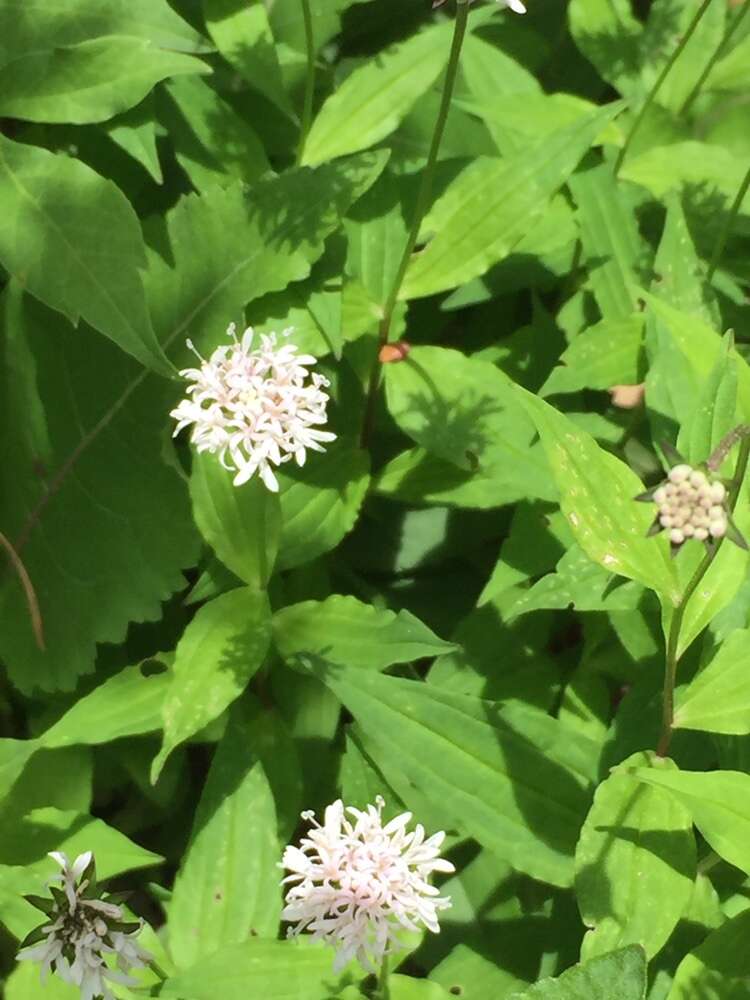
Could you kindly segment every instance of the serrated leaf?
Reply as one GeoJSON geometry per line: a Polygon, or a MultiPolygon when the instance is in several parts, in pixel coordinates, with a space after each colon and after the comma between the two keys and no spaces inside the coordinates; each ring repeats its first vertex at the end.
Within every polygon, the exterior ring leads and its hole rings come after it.
{"type": "Polygon", "coordinates": [[[126,35],[111,35],[88,40],[72,46],[50,45],[49,49],[26,54],[0,67],[0,114],[28,121],[81,124],[105,121],[139,103],[159,81],[180,74],[205,73],[209,71],[205,63],[195,57],[158,48],[149,41],[126,35]]]}
{"type": "Polygon", "coordinates": [[[168,979],[159,993],[163,998],[180,998],[188,996],[195,1000],[216,1000],[217,995],[226,1000],[247,1000],[248,996],[262,997],[266,1000],[327,1000],[335,989],[336,978],[332,972],[333,955],[330,949],[301,939],[289,941],[269,941],[251,939],[243,943],[224,947],[204,959],[191,968],[168,979]]]}
{"type": "Polygon", "coordinates": [[[404,361],[384,366],[388,410],[404,432],[437,457],[488,482],[497,506],[528,496],[555,497],[549,483],[549,472],[539,450],[531,447],[535,428],[516,398],[512,385],[502,371],[489,363],[443,347],[415,347],[404,361]]]}
{"type": "Polygon", "coordinates": [[[324,103],[314,120],[306,140],[302,162],[311,166],[375,145],[396,129],[418,97],[431,87],[446,63],[452,26],[444,23],[431,26],[379,54],[377,60],[366,60],[362,66],[354,70],[324,103]]]}
{"type": "Polygon", "coordinates": [[[632,946],[596,958],[571,968],[554,979],[544,979],[523,993],[513,993],[508,1000],[644,1000],[647,986],[645,954],[640,947],[632,946]]]}
{"type": "Polygon", "coordinates": [[[522,403],[536,425],[561,496],[561,507],[581,548],[595,561],[611,571],[641,582],[675,603],[679,598],[676,574],[663,540],[645,537],[654,514],[632,499],[643,491],[642,483],[629,467],[599,446],[591,436],[581,430],[564,415],[520,387],[515,387],[522,403]]]}
{"type": "Polygon", "coordinates": [[[326,238],[337,228],[344,212],[376,179],[386,162],[387,153],[370,152],[313,170],[308,168],[295,169],[257,183],[248,196],[240,185],[212,189],[204,195],[184,197],[167,216],[167,233],[158,234],[159,252],[152,253],[145,283],[154,325],[162,338],[169,342],[189,335],[200,349],[210,350],[223,340],[229,321],[240,319],[246,303],[308,276],[313,262],[322,255],[326,238]]]}
{"type": "Polygon", "coordinates": [[[666,789],[680,800],[692,814],[693,821],[704,838],[720,857],[750,874],[750,775],[738,771],[720,770],[708,772],[674,771],[660,771],[637,769],[631,773],[639,780],[651,785],[666,789]]]}
{"type": "Polygon", "coordinates": [[[241,587],[215,598],[200,609],[183,634],[176,650],[171,683],[163,705],[164,737],[162,747],[152,764],[151,779],[154,784],[172,750],[219,716],[242,692],[265,658],[270,638],[270,610],[267,597],[264,593],[241,587]]]}
{"type": "Polygon", "coordinates": [[[692,894],[696,865],[696,852],[690,812],[662,788],[647,788],[633,780],[627,772],[631,767],[674,768],[672,761],[659,759],[641,751],[626,760],[598,787],[591,810],[583,826],[576,850],[576,894],[583,921],[590,929],[584,938],[581,953],[583,959],[590,959],[629,944],[641,944],[649,960],[662,949],[683,913],[692,894]]]}
{"type": "Polygon", "coordinates": [[[304,564],[335,548],[354,526],[369,485],[369,453],[345,441],[337,441],[330,446],[325,455],[316,455],[303,469],[280,473],[282,525],[278,561],[280,569],[287,569],[304,564]]]}
{"type": "Polygon", "coordinates": [[[437,233],[422,251],[413,257],[400,292],[401,299],[417,298],[447,290],[481,275],[512,252],[515,246],[545,212],[549,200],[566,181],[603,127],[622,109],[619,103],[599,109],[587,118],[547,136],[518,155],[506,159],[476,158],[458,177],[430,211],[425,227],[437,233]]]}
{"type": "Polygon", "coordinates": [[[401,774],[426,796],[444,818],[444,827],[461,829],[518,870],[557,886],[571,885],[573,875],[573,851],[589,802],[589,789],[596,763],[595,745],[541,711],[513,702],[498,704],[441,690],[420,681],[409,681],[353,667],[317,666],[319,675],[352,714],[368,738],[368,750],[378,765],[401,774]],[[397,744],[387,735],[398,732],[397,744]]]}
{"type": "Polygon", "coordinates": [[[86,327],[74,332],[63,319],[26,297],[13,282],[4,293],[3,387],[0,396],[4,434],[0,445],[3,486],[0,490],[0,522],[10,538],[21,538],[23,559],[36,589],[48,644],[47,653],[38,649],[29,625],[24,596],[15,579],[6,575],[0,588],[0,614],[5,624],[0,635],[0,652],[14,684],[26,691],[72,689],[79,675],[92,671],[97,643],[123,641],[129,622],[161,619],[163,601],[186,585],[181,570],[193,565],[199,551],[185,487],[177,473],[163,462],[159,431],[170,406],[165,384],[153,379],[141,385],[142,370],[125,355],[86,327]],[[78,459],[73,473],[64,475],[73,453],[78,459]]]}
{"type": "Polygon", "coordinates": [[[684,957],[677,968],[669,995],[670,1000],[744,1000],[750,975],[750,956],[745,946],[750,929],[750,910],[733,917],[712,933],[693,951],[684,957]]]}
{"type": "Polygon", "coordinates": [[[256,476],[240,487],[235,487],[232,482],[234,474],[222,466],[217,455],[206,453],[193,455],[190,489],[196,524],[203,536],[226,567],[253,589],[265,589],[272,574],[278,548],[281,528],[281,512],[278,496],[268,490],[264,483],[256,476]]]}
{"type": "Polygon", "coordinates": [[[169,908],[169,940],[171,953],[178,968],[188,968],[223,947],[245,941],[250,937],[273,938],[277,936],[281,905],[278,862],[281,849],[276,834],[276,814],[273,796],[262,763],[247,750],[252,740],[253,716],[240,705],[232,713],[226,732],[215,753],[196,813],[191,840],[177,875],[169,908]]]}
{"type": "Polygon", "coordinates": [[[738,628],[730,634],[719,647],[715,655],[687,687],[679,692],[673,724],[675,728],[694,729],[734,735],[750,735],[750,631],[738,628]]]}
{"type": "Polygon", "coordinates": [[[137,216],[120,190],[81,162],[39,148],[12,142],[0,136],[0,260],[9,273],[18,277],[26,290],[66,316],[75,326],[81,317],[144,365],[166,375],[173,372],[159,345],[149,319],[139,267],[145,267],[145,250],[137,216]]]}
{"type": "Polygon", "coordinates": [[[362,603],[353,597],[333,595],[324,601],[307,601],[278,610],[273,618],[274,643],[282,657],[289,660],[308,657],[338,664],[347,664],[358,669],[378,671],[397,663],[408,663],[421,658],[437,656],[453,649],[453,644],[442,640],[408,611],[395,612],[362,603]]]}

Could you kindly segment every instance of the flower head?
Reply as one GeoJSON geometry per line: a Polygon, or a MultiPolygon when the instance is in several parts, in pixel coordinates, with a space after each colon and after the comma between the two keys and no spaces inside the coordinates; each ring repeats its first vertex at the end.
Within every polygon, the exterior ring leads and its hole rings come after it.
{"type": "Polygon", "coordinates": [[[31,960],[41,964],[42,981],[52,969],[63,980],[80,988],[81,1000],[114,1000],[107,981],[136,986],[139,982],[126,974],[132,969],[146,966],[151,956],[138,945],[136,938],[142,923],[125,923],[122,907],[97,888],[93,855],[90,851],[82,854],[71,864],[64,853],[52,851],[51,855],[63,870],[48,883],[52,898],[27,896],[27,900],[46,915],[46,920],[27,936],[17,955],[18,960],[31,960]],[[118,969],[106,965],[106,955],[112,955],[118,969]]]}
{"type": "Polygon", "coordinates": [[[313,356],[296,354],[297,349],[291,342],[278,347],[276,334],[261,335],[259,346],[252,350],[254,331],[249,327],[239,340],[233,323],[228,329],[231,343],[217,347],[207,361],[199,356],[201,367],[185,369],[180,374],[191,382],[186,396],[170,414],[178,422],[174,434],[193,424],[191,439],[199,452],[218,453],[223,467],[235,472],[234,485],[242,485],[257,472],[268,489],[278,492],[279,484],[271,468],[294,459],[300,467],[305,463],[307,449],[325,451],[321,443],[335,440],[335,434],[318,429],[326,420],[327,395],[322,389],[330,384],[324,376],[314,373],[308,378],[308,368],[317,362],[313,356]]]}
{"type": "Polygon", "coordinates": [[[281,883],[290,883],[282,918],[297,925],[288,932],[291,937],[307,930],[336,948],[335,968],[337,972],[355,957],[367,971],[375,971],[385,954],[401,946],[398,930],[415,931],[422,926],[435,933],[439,931],[438,912],[452,905],[428,882],[432,872],[454,872],[454,865],[438,856],[445,835],[442,831],[426,839],[422,825],[407,833],[411,813],[403,813],[384,825],[381,817],[384,801],[378,796],[375,806],[370,805],[364,810],[344,806],[340,799],[326,808],[322,827],[310,812],[301,815],[313,825],[299,845],[286,847],[281,866],[291,872],[281,883]]]}

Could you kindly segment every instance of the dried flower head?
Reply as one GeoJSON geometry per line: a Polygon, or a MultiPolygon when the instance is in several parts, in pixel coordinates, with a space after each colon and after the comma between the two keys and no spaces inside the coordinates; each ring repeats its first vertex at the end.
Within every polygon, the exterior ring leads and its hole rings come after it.
{"type": "Polygon", "coordinates": [[[403,813],[384,825],[381,818],[384,800],[380,797],[364,810],[344,806],[340,799],[327,807],[322,827],[310,812],[301,815],[314,825],[298,846],[287,846],[281,866],[291,872],[281,883],[293,883],[287,894],[283,918],[297,925],[289,930],[289,937],[309,930],[314,938],[326,941],[336,949],[335,970],[340,970],[355,957],[366,971],[375,971],[386,954],[403,946],[398,937],[398,930],[417,931],[422,926],[435,933],[439,931],[438,912],[450,906],[450,900],[428,883],[432,872],[454,872],[454,865],[438,856],[445,835],[442,831],[426,839],[422,825],[407,833],[411,813],[403,813]]]}
{"type": "Polygon", "coordinates": [[[317,428],[327,422],[326,409],[329,397],[322,389],[330,384],[325,377],[314,372],[310,377],[307,369],[317,361],[312,355],[297,355],[297,349],[291,342],[278,347],[276,334],[261,335],[259,348],[251,349],[255,333],[249,327],[239,340],[233,323],[228,329],[231,343],[217,347],[207,361],[199,355],[200,368],[184,369],[180,374],[191,382],[186,396],[170,414],[177,422],[175,436],[187,425],[193,425],[191,440],[200,452],[218,453],[222,466],[236,473],[233,481],[236,486],[245,483],[257,472],[269,490],[278,491],[279,485],[272,468],[294,459],[300,467],[305,463],[307,448],[324,452],[321,442],[333,441],[337,435],[317,428]]]}
{"type": "Polygon", "coordinates": [[[51,855],[63,871],[48,882],[51,898],[32,896],[24,897],[46,915],[46,920],[28,935],[17,955],[18,960],[30,960],[40,963],[43,982],[51,969],[64,981],[80,988],[81,1000],[114,1000],[107,981],[136,986],[139,982],[128,975],[131,969],[145,967],[151,956],[138,945],[136,938],[142,927],[140,922],[125,922],[122,908],[115,897],[101,892],[96,882],[94,857],[90,851],[82,854],[71,864],[64,853],[52,851],[51,855]],[[107,955],[112,956],[117,968],[111,968],[106,962],[107,955]]]}

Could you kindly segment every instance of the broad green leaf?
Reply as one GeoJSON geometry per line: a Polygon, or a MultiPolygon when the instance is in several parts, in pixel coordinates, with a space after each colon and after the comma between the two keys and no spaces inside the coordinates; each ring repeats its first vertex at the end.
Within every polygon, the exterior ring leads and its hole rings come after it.
{"type": "Polygon", "coordinates": [[[604,320],[629,321],[637,306],[634,288],[637,267],[644,250],[634,213],[608,164],[602,164],[595,168],[580,172],[570,179],[570,187],[578,209],[577,215],[584,258],[590,269],[589,283],[604,320]]]}
{"type": "Polygon", "coordinates": [[[345,224],[348,241],[347,270],[360,281],[374,303],[381,307],[385,305],[395,279],[407,240],[407,221],[402,200],[402,190],[394,174],[386,170],[376,183],[348,214],[345,224]]]}
{"type": "Polygon", "coordinates": [[[622,109],[618,103],[600,109],[575,125],[560,129],[515,156],[506,159],[478,158],[462,171],[430,211],[424,226],[437,235],[413,258],[400,293],[402,299],[416,298],[447,290],[483,274],[493,265],[509,255],[525,234],[544,216],[549,200],[566,181],[603,127],[622,109]]]}
{"type": "Polygon", "coordinates": [[[79,1000],[81,991],[78,987],[60,980],[57,976],[50,976],[46,982],[42,983],[38,967],[35,963],[27,962],[20,962],[9,976],[4,985],[4,991],[5,1000],[79,1000]]]}
{"type": "Polygon", "coordinates": [[[673,726],[677,728],[694,729],[734,735],[750,735],[750,631],[738,628],[726,638],[714,656],[689,685],[678,694],[673,726]]]}
{"type": "Polygon", "coordinates": [[[514,702],[499,704],[444,691],[423,682],[404,680],[353,667],[318,667],[323,680],[346,706],[368,738],[368,747],[377,765],[403,775],[440,811],[446,828],[459,828],[518,870],[554,885],[566,886],[572,883],[574,846],[589,803],[589,789],[596,763],[595,745],[542,712],[514,702]],[[388,735],[398,732],[397,743],[388,735]]]}
{"type": "Polygon", "coordinates": [[[304,147],[303,163],[313,165],[372,146],[385,138],[396,129],[418,97],[431,87],[446,63],[451,34],[451,25],[444,23],[431,26],[380,54],[376,60],[366,60],[362,66],[354,70],[324,103],[314,120],[304,147]]]}
{"type": "Polygon", "coordinates": [[[273,938],[277,937],[281,903],[278,862],[280,847],[276,834],[276,818],[274,800],[262,763],[247,751],[252,738],[252,717],[239,705],[232,713],[226,732],[215,753],[196,813],[191,840],[176,878],[169,910],[169,948],[178,968],[188,968],[223,947],[245,941],[250,937],[273,938]]]}
{"type": "Polygon", "coordinates": [[[36,0],[31,7],[27,0],[4,0],[0,10],[0,64],[48,46],[71,46],[100,36],[129,35],[150,41],[156,46],[180,52],[199,52],[208,49],[205,39],[177,15],[166,0],[68,0],[62,5],[56,0],[36,0]]]}
{"type": "Polygon", "coordinates": [[[190,336],[199,348],[209,350],[223,340],[229,321],[240,316],[246,303],[308,276],[312,263],[322,255],[326,238],[337,228],[344,212],[376,179],[385,164],[385,153],[367,153],[316,169],[302,168],[259,182],[248,196],[239,185],[183,198],[167,216],[167,232],[158,236],[159,252],[152,253],[145,284],[153,322],[161,338],[169,342],[190,336]]]}
{"type": "Polygon", "coordinates": [[[629,944],[641,944],[649,960],[661,950],[677,924],[691,896],[695,877],[696,853],[690,812],[664,789],[640,785],[626,771],[635,766],[675,769],[675,764],[641,751],[626,760],[598,787],[576,849],[576,896],[584,923],[590,928],[583,941],[582,958],[589,959],[629,944]]]}
{"type": "Polygon", "coordinates": [[[182,998],[188,996],[193,1000],[216,1000],[217,995],[226,1000],[246,1000],[250,997],[261,997],[265,1000],[327,1000],[335,990],[335,978],[332,972],[333,955],[331,949],[302,939],[287,941],[267,941],[252,938],[246,942],[221,948],[189,969],[167,980],[159,995],[165,998],[182,998]]]}
{"type": "Polygon", "coordinates": [[[170,81],[159,94],[159,120],[166,126],[178,161],[198,191],[206,191],[215,186],[227,186],[237,179],[249,185],[271,170],[263,145],[253,128],[227,102],[223,100],[206,80],[196,76],[186,76],[170,81]]]}
{"type": "Polygon", "coordinates": [[[440,984],[424,979],[416,979],[406,975],[390,975],[388,979],[388,988],[390,1000],[450,1000],[450,995],[440,984]]]}
{"type": "Polygon", "coordinates": [[[576,392],[584,388],[607,389],[620,384],[634,384],[639,382],[642,373],[643,331],[643,317],[636,315],[622,320],[605,320],[578,334],[559,359],[562,365],[553,369],[539,393],[544,396],[576,392]]]}
{"type": "Polygon", "coordinates": [[[0,114],[30,121],[81,124],[105,121],[139,103],[159,81],[175,75],[208,72],[206,64],[192,56],[155,47],[150,41],[126,35],[113,35],[84,41],[74,46],[62,47],[50,40],[50,47],[15,59],[0,68],[0,114]]]}
{"type": "Polygon", "coordinates": [[[750,956],[746,947],[746,943],[750,929],[750,911],[746,910],[725,923],[711,934],[693,951],[684,957],[677,969],[668,1000],[745,1000],[750,973],[750,956]]]}
{"type": "MultiPolygon", "coordinates": [[[[506,998],[513,991],[524,988],[528,982],[528,976],[516,975],[513,970],[515,964],[513,952],[520,947],[516,935],[512,933],[507,938],[509,957],[502,965],[498,964],[494,940],[491,958],[462,943],[457,944],[452,950],[430,973],[430,979],[441,984],[448,992],[448,996],[460,996],[468,1000],[484,1000],[488,997],[506,998]]],[[[451,916],[455,918],[456,894],[451,893],[453,906],[451,916]]],[[[514,924],[509,921],[505,926],[516,930],[514,924]]],[[[479,915],[472,913],[472,921],[479,915]]],[[[451,891],[447,887],[444,892],[451,891]]]]}
{"type": "Polygon", "coordinates": [[[357,669],[379,671],[397,663],[408,663],[418,659],[439,655],[453,649],[453,645],[439,638],[408,611],[395,612],[362,603],[353,597],[333,595],[324,601],[308,601],[281,609],[273,617],[274,642],[280,654],[287,660],[310,657],[332,663],[349,665],[357,669]]]}
{"type": "Polygon", "coordinates": [[[680,800],[692,814],[693,821],[704,838],[721,858],[750,874],[750,775],[736,771],[722,770],[709,772],[663,771],[636,769],[633,773],[636,778],[650,785],[666,789],[680,800]]]}
{"type": "Polygon", "coordinates": [[[732,347],[731,334],[725,338],[724,347],[705,381],[700,387],[697,398],[691,400],[690,418],[681,426],[676,447],[689,463],[698,464],[706,460],[726,434],[736,427],[739,422],[736,415],[737,406],[738,366],[729,352],[732,347]]]}
{"type": "Polygon", "coordinates": [[[629,467],[599,446],[588,434],[581,430],[567,417],[520,387],[516,387],[520,400],[535,423],[561,496],[561,507],[579,544],[589,557],[611,571],[638,581],[664,595],[666,600],[676,603],[679,598],[675,571],[663,540],[645,537],[654,513],[633,500],[643,489],[639,479],[629,467]]]}
{"type": "Polygon", "coordinates": [[[304,564],[333,549],[354,526],[369,485],[369,457],[368,453],[342,440],[332,443],[325,455],[314,454],[303,469],[280,473],[282,523],[278,564],[282,570],[304,564]]]}
{"type": "Polygon", "coordinates": [[[491,364],[443,347],[415,347],[403,362],[385,365],[386,394],[389,412],[404,432],[437,457],[491,482],[496,507],[527,496],[555,498],[549,483],[549,472],[539,448],[531,448],[535,428],[517,399],[512,385],[502,371],[491,364]]]}
{"type": "Polygon", "coordinates": [[[643,87],[640,79],[643,27],[634,15],[629,0],[571,0],[568,10],[568,18],[571,35],[582,54],[592,63],[604,80],[610,83],[622,94],[629,97],[636,97],[642,95],[643,87]]]}
{"type": "Polygon", "coordinates": [[[119,350],[85,326],[75,332],[61,317],[21,294],[15,282],[8,285],[0,305],[4,316],[0,401],[2,418],[0,516],[3,531],[13,538],[23,538],[23,560],[36,589],[47,639],[47,652],[38,650],[29,623],[24,596],[15,579],[6,575],[0,587],[0,653],[14,683],[24,691],[72,689],[79,675],[93,671],[97,643],[122,643],[130,622],[159,621],[163,602],[186,585],[181,571],[195,564],[199,549],[185,484],[163,461],[160,432],[169,409],[168,386],[155,378],[141,384],[142,369],[119,350]]]}
{"type": "Polygon", "coordinates": [[[9,273],[18,277],[26,290],[66,316],[75,326],[81,317],[145,365],[167,375],[172,371],[160,348],[149,319],[139,268],[145,267],[145,253],[139,222],[130,204],[117,187],[74,158],[0,138],[0,260],[9,273]]]}
{"type": "Polygon", "coordinates": [[[208,31],[220,52],[251,86],[266,97],[286,115],[293,114],[292,105],[285,91],[280,67],[266,7],[261,0],[203,0],[203,11],[208,31]]]}
{"type": "Polygon", "coordinates": [[[270,611],[266,595],[243,586],[215,598],[200,609],[183,634],[176,651],[171,683],[163,707],[164,737],[161,750],[153,762],[151,772],[152,783],[156,781],[167,758],[174,748],[215,719],[241,694],[265,658],[270,638],[270,611]]]}
{"type": "Polygon", "coordinates": [[[196,525],[221,561],[238,577],[254,589],[264,589],[272,574],[278,548],[281,525],[281,514],[278,496],[270,492],[257,476],[238,488],[232,482],[234,474],[223,468],[216,455],[195,453],[193,459],[190,488],[196,525]]]}
{"type": "Polygon", "coordinates": [[[523,993],[513,993],[508,1000],[644,1000],[646,995],[647,975],[645,954],[640,947],[631,946],[596,958],[571,968],[555,979],[544,979],[523,993]]]}

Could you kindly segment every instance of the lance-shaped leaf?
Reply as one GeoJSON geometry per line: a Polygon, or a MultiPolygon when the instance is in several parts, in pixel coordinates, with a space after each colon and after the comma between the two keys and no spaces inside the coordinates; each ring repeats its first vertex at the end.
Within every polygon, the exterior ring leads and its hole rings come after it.
{"type": "Polygon", "coordinates": [[[731,633],[719,648],[715,655],[687,687],[678,694],[673,726],[677,728],[694,729],[733,735],[750,735],[750,630],[738,629],[731,633]]]}

